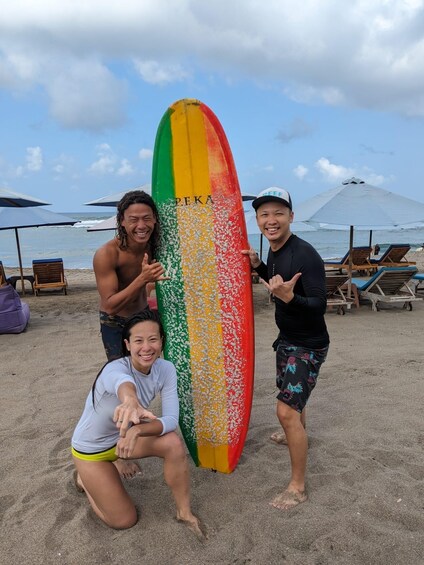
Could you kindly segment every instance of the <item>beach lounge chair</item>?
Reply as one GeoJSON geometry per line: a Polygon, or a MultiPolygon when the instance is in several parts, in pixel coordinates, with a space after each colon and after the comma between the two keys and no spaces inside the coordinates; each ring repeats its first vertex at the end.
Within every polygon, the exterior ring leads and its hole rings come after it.
{"type": "Polygon", "coordinates": [[[410,249],[410,244],[391,244],[386,250],[381,257],[369,260],[375,266],[393,266],[391,267],[400,266],[406,266],[415,265],[415,262],[409,262],[405,259],[405,255],[407,254],[410,249]]]}
{"type": "Polygon", "coordinates": [[[424,273],[417,273],[412,277],[412,281],[415,285],[415,289],[414,290],[416,295],[422,295],[424,298],[424,273]]]}
{"type": "MultiPolygon", "coordinates": [[[[13,286],[14,289],[16,289],[16,283],[21,280],[21,276],[16,276],[6,277],[4,269],[4,267],[1,261],[0,262],[0,285],[7,282],[8,283],[13,286]]],[[[34,278],[32,275],[24,275],[23,278],[24,281],[29,281],[31,285],[33,292],[34,292],[33,288],[34,278]]]]}
{"type": "Polygon", "coordinates": [[[344,315],[349,302],[348,301],[342,287],[347,283],[348,279],[348,275],[340,274],[336,274],[326,273],[326,288],[327,304],[327,308],[336,307],[337,309],[337,313],[344,315]]]}
{"type": "Polygon", "coordinates": [[[34,284],[33,286],[35,295],[38,296],[41,290],[56,289],[62,289],[65,295],[67,294],[67,282],[64,273],[63,259],[59,258],[52,259],[45,259],[33,260],[32,264],[34,276],[34,284]]]}
{"type": "MultiPolygon", "coordinates": [[[[372,248],[369,246],[352,247],[352,271],[364,271],[369,272],[375,269],[377,267],[371,264],[370,259],[372,248]]],[[[349,250],[341,259],[335,260],[325,260],[324,263],[325,269],[337,269],[341,273],[348,270],[349,266],[349,250]]]]}
{"type": "Polygon", "coordinates": [[[30,316],[30,310],[28,304],[22,302],[16,290],[9,284],[0,285],[0,334],[6,334],[10,333],[17,334],[22,332],[26,329],[30,316]]]}
{"type": "Polygon", "coordinates": [[[357,287],[360,297],[371,301],[373,311],[379,311],[379,302],[390,303],[403,303],[404,307],[408,307],[412,310],[412,301],[422,300],[422,298],[416,296],[414,292],[408,284],[416,273],[418,269],[412,265],[405,267],[381,267],[373,276],[368,279],[353,278],[352,281],[357,287]]]}

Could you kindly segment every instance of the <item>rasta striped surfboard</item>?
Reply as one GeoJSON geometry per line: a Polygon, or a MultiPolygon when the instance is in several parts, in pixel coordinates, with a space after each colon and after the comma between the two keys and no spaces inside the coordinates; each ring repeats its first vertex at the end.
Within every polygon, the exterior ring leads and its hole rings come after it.
{"type": "Polygon", "coordinates": [[[189,451],[196,465],[226,473],[234,470],[240,458],[248,428],[253,394],[254,350],[253,311],[250,264],[248,258],[240,252],[248,247],[242,199],[231,151],[223,129],[216,116],[205,104],[193,99],[183,99],[170,106],[160,122],[156,138],[153,163],[152,195],[158,208],[161,234],[157,258],[163,265],[170,279],[157,284],[158,306],[166,333],[165,358],[173,362],[177,369],[180,406],[180,428],[189,451]]]}

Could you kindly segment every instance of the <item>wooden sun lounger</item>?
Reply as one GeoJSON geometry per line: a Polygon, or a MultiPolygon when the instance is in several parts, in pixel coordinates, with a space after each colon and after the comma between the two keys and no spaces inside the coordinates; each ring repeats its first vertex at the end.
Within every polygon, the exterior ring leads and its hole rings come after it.
{"type": "Polygon", "coordinates": [[[67,292],[67,282],[64,273],[64,268],[62,259],[58,258],[57,259],[33,260],[34,283],[33,286],[35,295],[38,296],[41,290],[54,289],[59,289],[63,291],[66,296],[67,292]]]}
{"type": "Polygon", "coordinates": [[[381,267],[372,277],[367,280],[357,278],[353,278],[352,281],[357,287],[360,297],[371,301],[373,311],[379,311],[379,302],[390,303],[403,303],[404,307],[408,307],[412,311],[412,301],[422,300],[422,297],[417,297],[411,287],[407,284],[413,277],[417,270],[414,266],[407,267],[381,267]]]}
{"type": "Polygon", "coordinates": [[[391,244],[383,254],[380,258],[371,259],[371,263],[375,266],[379,267],[382,266],[393,266],[391,267],[400,266],[408,266],[415,265],[415,262],[411,262],[406,260],[405,256],[410,249],[410,244],[391,244]]]}
{"type": "Polygon", "coordinates": [[[327,304],[327,308],[336,307],[338,314],[344,314],[348,304],[348,301],[344,293],[342,288],[347,282],[349,277],[347,275],[339,274],[332,274],[326,273],[326,288],[327,304]]]}
{"type": "MultiPolygon", "coordinates": [[[[370,246],[352,247],[352,271],[363,271],[370,272],[376,269],[376,266],[371,263],[370,256],[372,249],[370,246]]],[[[337,270],[341,273],[344,271],[348,271],[349,267],[349,250],[345,255],[345,256],[338,260],[328,260],[324,262],[325,269],[337,270]]]]}

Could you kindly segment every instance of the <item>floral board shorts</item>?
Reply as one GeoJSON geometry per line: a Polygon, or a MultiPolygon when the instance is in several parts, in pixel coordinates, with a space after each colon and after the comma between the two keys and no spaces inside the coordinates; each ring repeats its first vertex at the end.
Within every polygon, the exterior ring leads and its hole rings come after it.
{"type": "Polygon", "coordinates": [[[321,365],[326,359],[329,346],[322,348],[313,350],[291,344],[279,337],[274,343],[273,347],[276,352],[276,385],[280,391],[276,398],[301,413],[305,407],[311,393],[315,386],[321,365]]]}

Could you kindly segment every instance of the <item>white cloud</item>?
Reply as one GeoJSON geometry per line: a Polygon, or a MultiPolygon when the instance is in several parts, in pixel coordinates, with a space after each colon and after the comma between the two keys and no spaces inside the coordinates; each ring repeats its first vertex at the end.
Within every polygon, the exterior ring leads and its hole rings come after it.
{"type": "MultiPolygon", "coordinates": [[[[365,173],[362,178],[369,184],[376,186],[382,186],[388,179],[383,175],[371,172],[367,173],[365,171],[365,173]]],[[[388,180],[394,180],[393,177],[388,180]]]]}
{"type": "Polygon", "coordinates": [[[98,130],[121,126],[125,119],[126,84],[114,69],[114,64],[132,62],[143,80],[153,85],[164,85],[189,79],[198,70],[207,75],[220,75],[231,83],[241,78],[276,87],[295,100],[399,112],[410,116],[424,116],[424,8],[422,0],[383,0],[375,2],[356,0],[346,3],[339,0],[316,1],[268,0],[266,10],[258,0],[216,0],[212,3],[184,0],[177,2],[170,0],[127,0],[126,4],[96,0],[62,0],[56,3],[45,0],[15,0],[3,10],[0,25],[0,86],[11,89],[42,86],[50,99],[52,116],[64,127],[98,130]]]}
{"type": "Polygon", "coordinates": [[[107,143],[102,143],[97,146],[97,149],[99,153],[106,152],[112,152],[112,150],[111,146],[107,143]]]}
{"type": "Polygon", "coordinates": [[[295,176],[301,180],[303,180],[308,173],[308,168],[303,165],[299,165],[293,169],[293,172],[295,176]]]}
{"type": "Polygon", "coordinates": [[[329,159],[322,157],[315,164],[315,166],[325,179],[329,181],[342,181],[355,175],[355,171],[354,169],[335,164],[330,162],[329,159]]]}
{"type": "Polygon", "coordinates": [[[95,131],[101,131],[107,128],[119,127],[125,122],[124,109],[126,94],[126,85],[118,79],[103,65],[95,60],[84,60],[82,61],[71,61],[45,83],[45,87],[50,97],[51,103],[51,114],[63,127],[71,129],[85,129],[95,131]]]}
{"type": "Polygon", "coordinates": [[[0,173],[6,177],[13,178],[19,178],[28,176],[28,173],[36,173],[42,170],[43,166],[43,155],[41,147],[37,146],[32,147],[27,147],[26,149],[25,164],[16,165],[8,162],[4,159],[0,157],[0,173]]]}
{"type": "Polygon", "coordinates": [[[109,174],[115,172],[115,167],[117,160],[116,156],[108,144],[105,143],[98,146],[97,151],[98,159],[89,166],[89,172],[99,175],[109,174]]]}
{"type": "Polygon", "coordinates": [[[380,186],[384,184],[388,180],[394,181],[393,176],[388,179],[383,175],[379,174],[366,167],[348,167],[331,163],[329,159],[322,157],[315,164],[315,166],[327,182],[342,182],[352,177],[357,177],[371,185],[380,186]]]}
{"type": "Polygon", "coordinates": [[[23,52],[18,48],[17,49],[6,52],[3,58],[0,57],[0,86],[19,89],[23,89],[30,85],[35,81],[40,69],[36,59],[31,58],[30,54],[23,52]]]}
{"type": "Polygon", "coordinates": [[[289,124],[280,129],[277,135],[277,139],[283,143],[289,143],[294,140],[300,138],[307,137],[313,132],[315,128],[304,120],[300,118],[296,118],[289,124]]]}
{"type": "Polygon", "coordinates": [[[76,174],[74,172],[76,166],[73,157],[64,153],[62,153],[54,160],[51,166],[53,171],[56,175],[54,180],[57,180],[66,175],[68,176],[76,174]]]}
{"type": "Polygon", "coordinates": [[[137,71],[145,82],[152,84],[163,85],[176,82],[180,82],[186,79],[190,76],[189,72],[184,70],[184,68],[179,64],[165,64],[152,60],[148,61],[134,60],[134,65],[137,71]]]}
{"type": "Polygon", "coordinates": [[[366,168],[364,168],[361,179],[362,177],[367,184],[372,184],[375,186],[381,186],[388,183],[393,182],[396,178],[392,175],[388,176],[381,175],[370,170],[366,168]]]}
{"type": "Polygon", "coordinates": [[[149,149],[145,148],[143,148],[139,151],[138,155],[141,160],[147,160],[152,158],[153,156],[153,151],[149,149]]]}
{"type": "Polygon", "coordinates": [[[26,158],[26,168],[30,171],[36,172],[42,170],[43,161],[43,157],[41,148],[37,146],[38,147],[28,147],[26,150],[27,155],[26,158]]]}
{"type": "Polygon", "coordinates": [[[119,167],[117,171],[117,175],[122,176],[130,175],[130,174],[134,173],[134,169],[128,159],[122,159],[119,167]]]}
{"type": "Polygon", "coordinates": [[[133,174],[135,171],[128,158],[119,158],[108,143],[101,143],[97,148],[97,159],[89,167],[89,172],[96,175],[100,175],[115,174],[119,176],[127,176],[133,174]]]}

